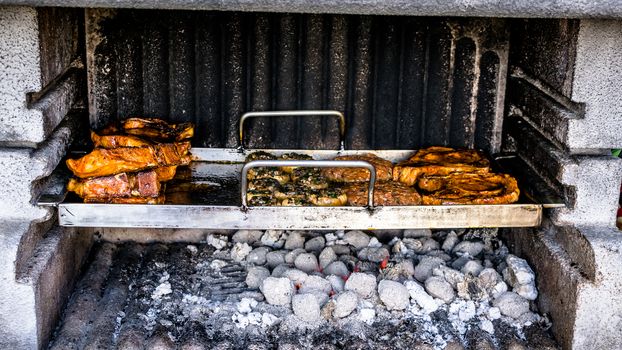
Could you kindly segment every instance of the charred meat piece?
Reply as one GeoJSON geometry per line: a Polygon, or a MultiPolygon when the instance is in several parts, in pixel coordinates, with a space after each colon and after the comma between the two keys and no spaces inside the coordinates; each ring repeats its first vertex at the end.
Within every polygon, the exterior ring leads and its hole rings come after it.
{"type": "Polygon", "coordinates": [[[424,176],[418,182],[418,186],[422,189],[423,199],[423,204],[430,205],[473,204],[506,204],[515,202],[519,199],[520,191],[518,187],[517,182],[513,177],[507,174],[472,174],[457,173],[444,176],[424,176]]]}
{"type": "MultiPolygon", "coordinates": [[[[422,199],[419,193],[413,188],[397,182],[390,181],[376,184],[374,188],[374,206],[395,206],[418,205],[422,204],[422,199]]],[[[349,184],[344,189],[347,195],[348,204],[352,206],[364,206],[368,204],[368,191],[369,185],[366,183],[349,184]]]]}
{"type": "MultiPolygon", "coordinates": [[[[328,180],[336,182],[360,182],[369,181],[370,177],[369,171],[363,168],[324,168],[322,173],[328,180]]],[[[378,157],[372,154],[364,154],[366,155],[352,156],[340,156],[333,159],[338,160],[359,160],[366,161],[372,164],[376,171],[376,177],[377,181],[391,181],[393,165],[391,162],[378,157]]]]}
{"type": "Polygon", "coordinates": [[[454,173],[488,173],[490,168],[490,164],[488,160],[482,152],[475,150],[459,150],[447,147],[441,147],[435,146],[419,150],[409,159],[396,165],[393,170],[393,180],[401,182],[411,186],[415,184],[421,175],[446,175],[454,173]]]}
{"type": "Polygon", "coordinates": [[[311,203],[316,206],[344,206],[348,202],[348,198],[345,192],[340,188],[328,188],[330,189],[325,189],[308,193],[308,198],[311,203]]]}
{"type": "Polygon", "coordinates": [[[156,172],[152,170],[129,174],[123,173],[109,176],[86,179],[70,179],[66,190],[74,192],[79,196],[83,198],[93,198],[97,197],[104,198],[129,197],[131,196],[146,197],[158,197],[160,193],[161,187],[156,172]]]}
{"type": "MultiPolygon", "coordinates": [[[[288,153],[282,155],[277,158],[280,160],[313,160],[313,157],[307,155],[295,153],[288,153]]],[[[294,170],[298,168],[299,167],[291,167],[287,166],[289,167],[280,167],[280,170],[284,171],[288,173],[292,173],[294,170]]]]}
{"type": "Polygon", "coordinates": [[[260,190],[257,189],[253,190],[247,190],[247,204],[251,206],[272,206],[279,205],[280,201],[274,197],[273,192],[269,190],[260,190]]]}
{"type": "Polygon", "coordinates": [[[78,159],[70,159],[66,161],[68,168],[78,177],[82,178],[106,176],[112,175],[124,172],[134,172],[162,166],[169,166],[186,165],[190,163],[191,159],[187,154],[190,147],[190,142],[181,142],[170,144],[162,144],[140,147],[125,147],[113,149],[96,149],[92,152],[78,159]]]}
{"type": "Polygon", "coordinates": [[[154,140],[162,142],[182,141],[191,138],[194,134],[194,125],[190,123],[170,124],[160,119],[130,118],[122,122],[121,127],[124,132],[128,134],[146,138],[150,140],[154,140]]]}
{"type": "Polygon", "coordinates": [[[135,136],[129,135],[99,135],[91,130],[91,139],[93,142],[95,148],[101,148],[112,149],[122,147],[137,147],[148,146],[152,144],[152,143],[135,136]]]}

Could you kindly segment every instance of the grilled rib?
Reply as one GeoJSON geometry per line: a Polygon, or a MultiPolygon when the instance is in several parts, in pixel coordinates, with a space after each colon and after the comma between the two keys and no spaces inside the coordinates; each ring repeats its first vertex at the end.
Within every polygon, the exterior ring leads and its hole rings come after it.
{"type": "Polygon", "coordinates": [[[419,179],[417,186],[423,190],[423,204],[430,205],[471,204],[504,204],[516,202],[519,198],[520,192],[516,180],[511,176],[507,174],[471,174],[457,173],[444,176],[424,176],[419,179]]]}
{"type": "Polygon", "coordinates": [[[420,176],[425,175],[446,175],[454,173],[488,173],[490,164],[487,158],[480,152],[476,150],[457,150],[452,148],[435,146],[419,150],[409,159],[396,165],[393,170],[393,180],[401,182],[411,186],[415,184],[420,176]]]}
{"type": "Polygon", "coordinates": [[[70,159],[66,161],[68,168],[73,172],[75,176],[82,178],[106,176],[112,175],[124,172],[134,172],[162,166],[169,166],[186,165],[190,163],[191,159],[187,153],[190,147],[190,142],[179,142],[181,143],[166,144],[138,147],[124,147],[113,149],[97,149],[79,159],[70,159]]]}
{"type": "Polygon", "coordinates": [[[92,178],[88,179],[70,179],[66,190],[74,192],[79,196],[83,198],[93,198],[98,197],[106,199],[112,198],[137,196],[140,197],[157,197],[160,195],[161,187],[156,171],[150,170],[131,174],[123,173],[110,176],[92,178]]]}
{"type": "MultiPolygon", "coordinates": [[[[420,194],[412,187],[407,186],[401,183],[392,181],[377,183],[374,187],[374,205],[379,206],[395,206],[416,205],[420,205],[422,201],[420,194]]],[[[352,206],[364,206],[368,204],[368,192],[369,185],[366,183],[349,184],[344,189],[348,200],[348,204],[352,206]]]]}
{"type": "MultiPolygon", "coordinates": [[[[328,180],[336,182],[358,182],[369,181],[370,177],[369,170],[362,168],[323,168],[322,173],[328,180]]],[[[389,181],[392,177],[393,164],[389,161],[378,157],[372,154],[364,154],[366,155],[350,156],[339,156],[333,159],[336,160],[359,160],[366,161],[372,164],[376,171],[376,181],[389,181]]]]}
{"type": "Polygon", "coordinates": [[[128,134],[148,138],[146,139],[168,142],[185,140],[194,136],[194,125],[190,123],[170,124],[160,119],[130,118],[122,122],[122,129],[128,134]]]}

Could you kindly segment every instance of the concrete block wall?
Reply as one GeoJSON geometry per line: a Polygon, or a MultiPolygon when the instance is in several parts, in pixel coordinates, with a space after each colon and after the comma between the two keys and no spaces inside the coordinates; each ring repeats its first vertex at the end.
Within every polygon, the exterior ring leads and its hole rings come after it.
{"type": "Polygon", "coordinates": [[[92,236],[54,227],[54,210],[47,208],[41,208],[35,205],[42,184],[62,160],[74,138],[77,127],[86,116],[78,112],[85,87],[84,71],[81,61],[79,34],[83,13],[79,10],[0,6],[0,173],[0,283],[0,349],[37,349],[45,346],[76,274],[91,244],[92,236]]]}
{"type": "Polygon", "coordinates": [[[622,20],[522,20],[515,23],[510,62],[512,70],[508,91],[508,115],[507,120],[508,139],[530,166],[546,176],[551,185],[564,195],[568,208],[550,210],[542,228],[505,231],[504,235],[517,254],[524,256],[535,267],[540,295],[538,302],[540,309],[551,315],[554,334],[564,349],[605,349],[622,348],[622,272],[622,233],[615,226],[622,172],[622,161],[611,156],[610,149],[622,147],[622,93],[619,88],[622,82],[622,20]]]}

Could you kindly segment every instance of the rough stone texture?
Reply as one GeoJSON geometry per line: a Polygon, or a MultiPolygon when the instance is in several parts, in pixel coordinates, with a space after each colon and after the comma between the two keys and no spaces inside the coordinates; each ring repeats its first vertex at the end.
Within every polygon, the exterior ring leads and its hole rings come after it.
{"type": "Polygon", "coordinates": [[[353,291],[363,298],[368,298],[372,296],[376,288],[376,279],[373,275],[362,273],[352,273],[348,279],[345,284],[345,290],[353,291]]]}
{"type": "Polygon", "coordinates": [[[622,288],[619,283],[622,277],[619,266],[622,259],[621,253],[620,231],[610,227],[556,227],[545,221],[541,229],[525,229],[513,230],[512,234],[504,233],[504,237],[508,242],[514,253],[527,259],[537,273],[536,277],[539,293],[537,301],[540,311],[551,315],[553,332],[563,348],[622,348],[622,336],[620,336],[620,323],[616,321],[622,313],[622,288]]]}
{"type": "Polygon", "coordinates": [[[0,177],[0,191],[3,203],[0,218],[5,218],[9,220],[20,219],[30,220],[43,219],[52,214],[49,209],[36,206],[32,204],[41,192],[42,179],[50,174],[61,160],[73,138],[73,128],[77,128],[79,124],[72,118],[65,120],[55,131],[51,138],[42,144],[40,148],[35,150],[22,148],[0,148],[0,167],[5,175],[0,177]]]}
{"type": "Polygon", "coordinates": [[[258,288],[262,284],[263,280],[270,276],[270,272],[267,268],[258,266],[253,266],[248,269],[247,276],[245,282],[249,288],[253,288],[254,289],[258,288]]]}
{"type": "Polygon", "coordinates": [[[578,102],[585,103],[585,114],[583,119],[572,119],[568,121],[568,134],[566,143],[569,148],[580,150],[617,148],[622,144],[622,92],[619,88],[622,75],[622,41],[619,40],[622,35],[622,22],[615,20],[581,20],[578,34],[572,91],[572,100],[578,102]]]}
{"type": "Polygon", "coordinates": [[[382,280],[378,285],[378,291],[379,297],[383,303],[384,303],[388,310],[402,310],[406,308],[409,304],[409,292],[407,288],[402,284],[398,282],[387,280],[382,280]]]}
{"type": "Polygon", "coordinates": [[[287,278],[283,278],[267,277],[263,282],[260,288],[265,297],[267,302],[272,305],[278,305],[285,306],[290,304],[292,297],[294,293],[294,287],[292,282],[287,278]]]}
{"type": "Polygon", "coordinates": [[[299,269],[305,272],[309,273],[317,271],[319,267],[317,259],[314,254],[308,253],[302,253],[297,256],[294,261],[294,265],[299,269]]]}
{"type": "Polygon", "coordinates": [[[90,0],[2,0],[0,3],[18,5],[45,6],[137,8],[149,8],[232,11],[234,10],[272,12],[367,14],[390,15],[441,16],[521,17],[622,17],[622,5],[616,1],[580,2],[569,0],[560,0],[553,3],[528,1],[502,1],[486,0],[475,2],[460,0],[445,1],[441,4],[430,0],[412,2],[395,0],[384,1],[372,0],[352,0],[346,1],[328,0],[316,1],[309,3],[303,0],[287,0],[273,1],[268,3],[259,1],[226,1],[208,0],[194,1],[188,0],[178,1],[162,0],[146,3],[127,0],[114,1],[90,0]]]}
{"type": "Polygon", "coordinates": [[[301,234],[301,233],[297,231],[294,231],[289,233],[288,237],[285,242],[284,248],[288,250],[293,250],[297,249],[305,247],[304,246],[305,239],[301,234]]]}
{"type": "Polygon", "coordinates": [[[232,238],[231,238],[233,242],[240,243],[246,243],[250,245],[252,245],[261,239],[262,234],[263,236],[263,231],[257,230],[238,230],[233,234],[232,238]]]}
{"type": "MultiPolygon", "coordinates": [[[[562,183],[572,188],[572,204],[570,208],[556,209],[552,216],[555,223],[562,226],[571,224],[580,225],[590,225],[613,226],[615,222],[618,201],[620,196],[619,190],[622,179],[622,159],[609,156],[595,157],[582,157],[575,157],[575,162],[564,167],[560,177],[562,183]]],[[[619,144],[622,145],[622,139],[619,144]]]]}
{"type": "Polygon", "coordinates": [[[294,314],[304,321],[309,322],[317,322],[320,318],[320,306],[315,296],[311,294],[298,294],[293,296],[292,301],[292,307],[294,314]]]}
{"type": "Polygon", "coordinates": [[[443,264],[443,260],[441,258],[424,256],[415,267],[414,276],[418,281],[423,282],[427,280],[432,274],[433,270],[443,264]]]}
{"type": "Polygon", "coordinates": [[[331,247],[327,247],[322,250],[322,251],[319,256],[319,263],[321,268],[324,269],[330,264],[336,261],[337,260],[337,256],[334,251],[331,247]]]}
{"type": "Polygon", "coordinates": [[[340,261],[336,261],[331,263],[325,268],[323,272],[326,274],[330,274],[344,277],[349,275],[350,272],[344,262],[340,261]]]}
{"type": "Polygon", "coordinates": [[[351,314],[356,308],[358,302],[358,298],[356,293],[348,291],[341,293],[336,297],[335,302],[335,307],[333,311],[333,316],[337,318],[342,318],[347,316],[351,314]]]}
{"type": "Polygon", "coordinates": [[[442,300],[446,303],[450,303],[455,297],[455,293],[451,285],[441,277],[434,276],[429,278],[425,281],[425,290],[432,296],[438,298],[442,300]]]}
{"type": "Polygon", "coordinates": [[[55,55],[46,55],[52,48],[58,55],[74,38],[74,28],[63,27],[67,32],[57,36],[51,35],[47,20],[40,21],[36,9],[23,7],[1,7],[0,12],[0,52],[4,53],[0,58],[0,92],[0,122],[3,126],[0,130],[0,143],[13,146],[33,147],[45,141],[65,116],[75,101],[80,80],[75,74],[69,74],[43,94],[40,91],[56,71],[46,66],[42,73],[42,64],[68,64],[55,55]],[[41,97],[29,108],[26,94],[31,92],[41,97]],[[48,56],[58,61],[51,63],[40,62],[48,56]],[[40,47],[46,49],[41,58],[40,47]],[[45,44],[39,42],[41,38],[45,39],[45,44]]]}
{"type": "Polygon", "coordinates": [[[507,292],[502,294],[493,301],[493,305],[499,308],[502,314],[516,319],[525,313],[529,311],[529,302],[525,299],[521,297],[517,294],[513,292],[507,292]]]}
{"type": "Polygon", "coordinates": [[[34,349],[43,347],[47,343],[65,301],[71,290],[75,278],[92,241],[92,235],[69,229],[55,229],[48,232],[50,225],[46,223],[29,225],[29,223],[3,220],[0,224],[0,280],[3,286],[0,291],[0,348],[11,349],[34,349]]]}
{"type": "Polygon", "coordinates": [[[356,250],[361,249],[368,246],[370,240],[370,236],[361,231],[348,231],[344,236],[343,240],[348,244],[352,245],[356,250]]]}

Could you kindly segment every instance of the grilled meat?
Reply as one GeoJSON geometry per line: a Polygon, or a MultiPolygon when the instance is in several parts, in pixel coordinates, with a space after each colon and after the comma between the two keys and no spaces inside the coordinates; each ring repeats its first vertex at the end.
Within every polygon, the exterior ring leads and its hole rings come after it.
{"type": "Polygon", "coordinates": [[[282,171],[277,168],[271,167],[265,168],[253,168],[249,169],[247,176],[248,180],[255,180],[259,179],[270,178],[275,180],[282,184],[288,183],[290,180],[290,175],[282,171]]]}
{"type": "MultiPolygon", "coordinates": [[[[374,189],[374,205],[379,206],[391,206],[414,205],[420,205],[422,201],[420,194],[412,187],[407,186],[399,182],[389,181],[390,182],[376,183],[374,189]]],[[[369,187],[367,183],[357,183],[346,186],[344,190],[347,195],[348,204],[354,206],[364,206],[368,204],[368,189],[369,187]]]]}
{"type": "Polygon", "coordinates": [[[248,185],[248,190],[266,190],[271,192],[272,193],[280,189],[280,183],[276,180],[272,178],[262,178],[250,182],[248,185]]]}
{"type": "Polygon", "coordinates": [[[190,142],[181,142],[170,144],[162,144],[140,147],[124,147],[113,149],[97,149],[79,159],[70,159],[66,162],[68,167],[76,176],[81,178],[107,176],[125,172],[134,172],[161,166],[169,166],[186,165],[190,163],[191,159],[187,153],[190,147],[190,142]]]}
{"type": "Polygon", "coordinates": [[[193,137],[194,133],[194,125],[190,123],[170,124],[160,119],[130,118],[122,122],[121,126],[124,132],[128,134],[146,138],[150,140],[165,142],[181,141],[193,137]]]}
{"type": "Polygon", "coordinates": [[[310,192],[307,197],[312,204],[318,206],[342,206],[346,204],[348,200],[346,193],[340,188],[331,188],[327,189],[324,189],[317,191],[310,192]]]}
{"type": "Polygon", "coordinates": [[[454,173],[478,173],[483,174],[489,172],[489,161],[482,153],[476,150],[457,150],[452,148],[435,146],[419,150],[409,159],[396,165],[393,170],[393,180],[401,182],[411,186],[415,184],[421,175],[446,175],[454,173]]]}
{"type": "Polygon", "coordinates": [[[282,186],[274,192],[274,197],[282,201],[289,199],[306,199],[308,192],[305,188],[293,183],[289,183],[282,186]]]}
{"type": "Polygon", "coordinates": [[[327,179],[322,176],[320,170],[316,168],[297,168],[293,170],[291,176],[292,180],[300,185],[305,187],[311,190],[320,190],[328,188],[329,186],[327,179]]]}
{"type": "Polygon", "coordinates": [[[71,179],[67,186],[67,190],[74,192],[83,198],[93,198],[97,197],[104,198],[131,197],[131,196],[144,197],[158,197],[160,193],[161,188],[156,171],[151,170],[141,172],[128,174],[122,173],[110,176],[92,178],[88,179],[71,179]]]}
{"type": "Polygon", "coordinates": [[[129,135],[99,135],[91,130],[91,139],[93,142],[95,148],[101,148],[112,149],[122,147],[137,147],[148,146],[152,144],[152,143],[135,136],[129,135]]]}
{"type": "Polygon", "coordinates": [[[122,204],[163,204],[165,201],[165,197],[163,193],[159,197],[142,197],[138,196],[126,197],[113,197],[109,198],[101,197],[88,197],[84,198],[84,203],[99,203],[122,204]]]}
{"type": "MultiPolygon", "coordinates": [[[[368,181],[370,177],[369,171],[363,168],[324,168],[322,173],[328,180],[336,182],[359,182],[368,181]]],[[[338,160],[359,160],[366,161],[372,164],[376,171],[376,177],[377,181],[389,181],[392,177],[393,164],[389,161],[378,157],[372,154],[364,154],[366,155],[354,156],[340,156],[333,159],[338,160]]]]}
{"type": "Polygon", "coordinates": [[[249,162],[257,160],[275,160],[278,158],[277,157],[269,153],[261,151],[257,151],[252,153],[248,155],[247,156],[245,160],[247,162],[249,162]]]}
{"type": "Polygon", "coordinates": [[[424,176],[419,179],[417,186],[422,190],[423,196],[423,204],[430,205],[467,204],[504,204],[516,202],[518,200],[520,193],[516,180],[508,174],[498,174],[456,173],[443,176],[424,176]]]}
{"type": "MultiPolygon", "coordinates": [[[[282,155],[277,158],[280,160],[313,160],[313,157],[307,155],[295,153],[288,153],[282,155]]],[[[294,170],[300,168],[298,167],[280,167],[280,171],[281,170],[288,173],[292,173],[294,170]]]]}
{"type": "Polygon", "coordinates": [[[160,167],[153,169],[155,172],[157,176],[158,181],[163,182],[169,181],[173,179],[175,177],[177,170],[178,166],[163,166],[165,167],[160,167]]]}

